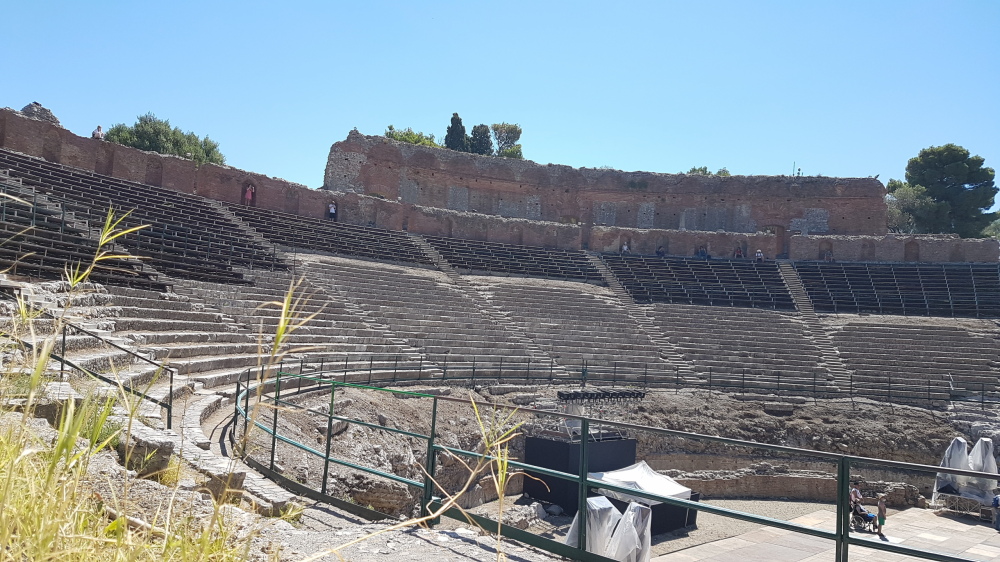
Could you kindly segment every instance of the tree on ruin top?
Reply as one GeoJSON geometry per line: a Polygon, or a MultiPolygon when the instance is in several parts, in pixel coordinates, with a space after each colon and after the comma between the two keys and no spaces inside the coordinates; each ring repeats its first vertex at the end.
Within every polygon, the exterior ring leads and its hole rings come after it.
{"type": "Polygon", "coordinates": [[[985,212],[993,205],[998,189],[994,183],[995,173],[992,168],[984,166],[985,160],[980,155],[972,156],[968,150],[954,144],[926,148],[908,162],[905,177],[908,184],[925,188],[927,196],[937,203],[947,204],[947,211],[942,213],[931,213],[919,226],[924,232],[939,233],[956,233],[963,237],[981,237],[985,227],[997,218],[997,213],[985,212]]]}
{"type": "Polygon", "coordinates": [[[457,113],[453,113],[450,126],[447,129],[445,139],[445,147],[449,149],[464,152],[468,152],[468,140],[463,123],[460,117],[457,113]]]}
{"type": "Polygon", "coordinates": [[[417,132],[410,128],[399,130],[395,129],[393,125],[389,125],[384,134],[385,137],[394,140],[421,146],[427,146],[440,148],[440,145],[436,143],[434,134],[425,134],[422,132],[417,132]]]}
{"type": "Polygon", "coordinates": [[[152,112],[138,117],[134,125],[117,124],[107,131],[104,140],[142,150],[190,158],[200,165],[206,163],[225,164],[225,156],[219,151],[219,144],[208,137],[200,138],[194,132],[183,132],[179,127],[171,127],[168,120],[158,119],[152,112]]]}

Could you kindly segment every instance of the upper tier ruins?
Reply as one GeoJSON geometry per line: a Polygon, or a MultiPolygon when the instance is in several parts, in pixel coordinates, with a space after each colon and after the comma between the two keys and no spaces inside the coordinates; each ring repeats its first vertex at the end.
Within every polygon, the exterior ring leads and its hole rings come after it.
{"type": "Polygon", "coordinates": [[[846,178],[775,176],[735,176],[725,177],[580,168],[492,157],[408,144],[352,131],[346,140],[332,145],[325,173],[325,189],[378,196],[422,206],[541,221],[643,229],[722,231],[737,233],[773,232],[777,234],[886,235],[885,188],[873,178],[846,178]]]}

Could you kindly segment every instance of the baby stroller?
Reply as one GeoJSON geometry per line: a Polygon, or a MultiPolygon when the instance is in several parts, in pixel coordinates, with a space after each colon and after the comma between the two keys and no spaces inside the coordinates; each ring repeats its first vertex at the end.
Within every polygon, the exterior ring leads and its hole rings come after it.
{"type": "Polygon", "coordinates": [[[858,502],[852,504],[851,517],[851,524],[856,530],[861,531],[875,532],[875,524],[876,516],[868,511],[858,502]]]}

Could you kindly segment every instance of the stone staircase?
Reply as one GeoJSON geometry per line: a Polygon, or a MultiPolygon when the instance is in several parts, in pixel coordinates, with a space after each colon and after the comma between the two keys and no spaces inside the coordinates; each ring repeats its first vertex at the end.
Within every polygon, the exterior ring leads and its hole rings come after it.
{"type": "Polygon", "coordinates": [[[611,291],[623,305],[629,316],[659,349],[661,358],[673,366],[675,371],[675,375],[682,380],[691,380],[697,377],[695,365],[685,359],[675,346],[663,333],[653,320],[648,316],[648,308],[638,305],[614,274],[600,258],[600,256],[587,252],[588,258],[601,274],[611,291]]]}
{"type": "Polygon", "coordinates": [[[577,376],[586,368],[588,380],[616,383],[649,384],[662,386],[679,384],[679,376],[674,367],[661,357],[660,347],[653,342],[647,332],[638,327],[618,298],[606,287],[569,281],[548,281],[519,277],[475,276],[468,280],[483,301],[492,303],[557,362],[577,376]]]}
{"type": "Polygon", "coordinates": [[[807,329],[807,334],[819,350],[821,355],[821,364],[824,365],[840,386],[846,386],[850,380],[851,372],[844,363],[833,342],[831,333],[817,315],[800,278],[789,260],[777,260],[779,272],[787,287],[800,314],[800,319],[807,329]]]}
{"type": "MultiPolygon", "coordinates": [[[[461,275],[451,265],[441,254],[420,235],[407,233],[411,240],[424,254],[450,281],[455,288],[462,293],[471,305],[481,315],[489,319],[490,323],[504,332],[506,338],[522,348],[522,357],[527,358],[539,365],[550,365],[554,377],[562,378],[570,377],[570,373],[560,366],[554,366],[554,359],[550,356],[517,325],[509,320],[506,314],[486,300],[479,298],[473,286],[461,275]]],[[[516,354],[510,357],[515,358],[516,354]]]]}

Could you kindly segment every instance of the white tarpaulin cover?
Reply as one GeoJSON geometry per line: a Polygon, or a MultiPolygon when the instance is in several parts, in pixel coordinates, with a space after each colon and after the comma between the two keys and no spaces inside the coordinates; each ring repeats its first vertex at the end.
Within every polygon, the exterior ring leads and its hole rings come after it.
{"type": "MultiPolygon", "coordinates": [[[[983,472],[997,473],[997,465],[994,455],[992,439],[986,438],[980,438],[969,455],[969,465],[971,470],[983,472]]],[[[997,479],[992,479],[969,477],[968,482],[968,489],[963,495],[970,497],[975,497],[985,504],[991,503],[994,495],[992,491],[997,485],[997,479]]]]}
{"type": "MultiPolygon", "coordinates": [[[[614,530],[622,515],[605,496],[597,496],[587,499],[586,527],[587,551],[603,556],[607,556],[607,548],[614,530]]],[[[579,520],[581,515],[579,511],[574,518],[566,538],[566,544],[573,547],[578,547],[579,520]]]]}
{"type": "MultiPolygon", "coordinates": [[[[955,437],[950,444],[944,455],[940,466],[948,468],[963,469],[968,469],[969,465],[968,446],[964,438],[960,437],[955,437]]],[[[961,489],[965,487],[968,479],[967,477],[943,473],[938,473],[936,477],[935,488],[935,493],[943,493],[957,495],[961,495],[961,489]]]]}
{"type": "MultiPolygon", "coordinates": [[[[967,450],[967,443],[962,437],[956,437],[952,441],[943,458],[940,466],[944,467],[994,473],[998,472],[997,465],[994,455],[992,439],[982,437],[973,448],[971,454],[967,450]]],[[[942,473],[938,473],[936,479],[934,497],[931,501],[937,502],[937,493],[959,496],[977,500],[983,504],[990,504],[994,495],[992,491],[998,483],[995,479],[977,478],[942,473]]]]}
{"type": "Polygon", "coordinates": [[[651,554],[651,530],[652,512],[650,508],[631,501],[613,533],[607,549],[607,556],[619,562],[649,562],[651,554]]]}
{"type": "MultiPolygon", "coordinates": [[[[643,461],[638,463],[618,470],[599,473],[590,473],[589,477],[594,480],[604,481],[618,486],[632,488],[656,495],[681,499],[690,499],[691,493],[690,489],[678,483],[671,478],[656,472],[643,461]]],[[[663,503],[607,490],[598,490],[605,495],[623,501],[635,501],[651,505],[663,503]]]]}

